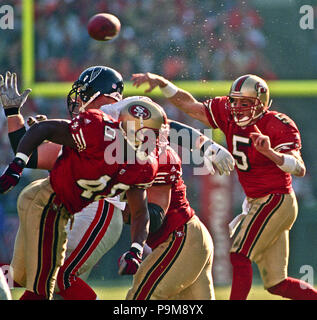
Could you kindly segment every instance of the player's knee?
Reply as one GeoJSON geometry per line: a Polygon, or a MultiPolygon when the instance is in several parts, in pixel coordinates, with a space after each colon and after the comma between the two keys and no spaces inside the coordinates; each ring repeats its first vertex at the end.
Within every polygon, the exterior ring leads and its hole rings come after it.
{"type": "Polygon", "coordinates": [[[238,253],[233,252],[231,253],[230,254],[230,259],[232,266],[236,267],[251,266],[251,261],[245,255],[238,253]]]}

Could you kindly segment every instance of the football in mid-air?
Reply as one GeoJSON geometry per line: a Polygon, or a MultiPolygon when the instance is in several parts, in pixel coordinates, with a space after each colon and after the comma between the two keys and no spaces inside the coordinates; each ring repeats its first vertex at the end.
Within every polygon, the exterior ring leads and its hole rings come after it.
{"type": "Polygon", "coordinates": [[[93,16],[89,19],[87,27],[88,31],[88,34],[94,39],[100,41],[107,41],[115,38],[119,33],[121,28],[121,24],[119,19],[115,16],[111,14],[107,13],[100,13],[93,16]]]}

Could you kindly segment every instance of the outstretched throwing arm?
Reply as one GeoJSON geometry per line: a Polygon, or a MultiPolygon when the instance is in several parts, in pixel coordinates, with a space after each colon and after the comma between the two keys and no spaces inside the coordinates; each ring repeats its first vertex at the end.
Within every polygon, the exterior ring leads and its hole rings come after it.
{"type": "Polygon", "coordinates": [[[203,104],[195,99],[190,93],[176,86],[168,80],[161,76],[151,73],[136,73],[138,74],[133,74],[131,80],[133,81],[133,85],[137,87],[144,83],[148,83],[150,87],[144,91],[147,92],[151,92],[154,88],[158,86],[161,90],[164,96],[174,105],[178,108],[186,113],[193,118],[194,118],[209,126],[209,122],[205,113],[205,108],[203,104]]]}

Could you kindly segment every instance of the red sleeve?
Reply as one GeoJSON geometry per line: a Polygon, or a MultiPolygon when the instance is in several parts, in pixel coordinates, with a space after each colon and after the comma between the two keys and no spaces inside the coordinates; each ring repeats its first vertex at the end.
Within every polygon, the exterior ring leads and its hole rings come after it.
{"type": "MultiPolygon", "coordinates": [[[[182,175],[182,170],[181,163],[180,159],[174,150],[170,148],[167,153],[167,157],[165,159],[168,161],[160,161],[157,174],[154,181],[154,185],[171,184],[172,184],[178,180],[179,180],[182,175]]],[[[160,156],[160,160],[164,159],[160,156]]]]}
{"type": "Polygon", "coordinates": [[[166,164],[160,166],[157,174],[154,181],[154,185],[171,184],[178,180],[182,175],[182,170],[180,166],[178,165],[174,165],[166,164]]]}
{"type": "Polygon", "coordinates": [[[107,117],[102,111],[90,109],[81,113],[77,117],[73,118],[69,125],[69,129],[79,152],[86,151],[92,151],[100,145],[104,139],[104,121],[107,117]]]}
{"type": "Polygon", "coordinates": [[[119,171],[119,176],[120,182],[122,182],[129,185],[133,185],[137,188],[146,189],[152,186],[153,183],[158,170],[158,164],[157,159],[149,160],[145,163],[139,163],[123,165],[123,170],[119,171]],[[120,179],[121,173],[122,175],[120,179]]]}
{"type": "Polygon", "coordinates": [[[216,97],[212,99],[206,100],[204,103],[206,115],[211,127],[215,129],[218,128],[225,132],[230,118],[230,113],[227,107],[227,102],[228,98],[225,96],[221,97],[216,97]]]}
{"type": "Polygon", "coordinates": [[[288,152],[292,150],[297,150],[301,149],[301,139],[299,131],[294,121],[286,115],[281,113],[274,112],[274,124],[272,121],[272,129],[274,128],[275,133],[271,143],[275,151],[282,152],[288,152]]]}

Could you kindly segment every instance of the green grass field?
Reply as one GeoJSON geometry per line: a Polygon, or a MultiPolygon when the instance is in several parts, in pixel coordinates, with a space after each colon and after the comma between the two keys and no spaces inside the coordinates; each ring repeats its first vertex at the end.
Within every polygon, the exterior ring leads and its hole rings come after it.
{"type": "MultiPolygon", "coordinates": [[[[90,284],[96,292],[100,300],[124,300],[129,287],[129,283],[119,282],[115,282],[95,281],[91,281],[90,284]]],[[[269,294],[268,292],[264,290],[262,285],[253,285],[250,293],[247,300],[286,300],[277,296],[269,294]]],[[[230,286],[224,287],[216,287],[215,290],[217,300],[228,300],[230,293],[230,286]]],[[[12,293],[13,299],[16,300],[20,297],[24,290],[19,288],[13,290],[12,293]]]]}

